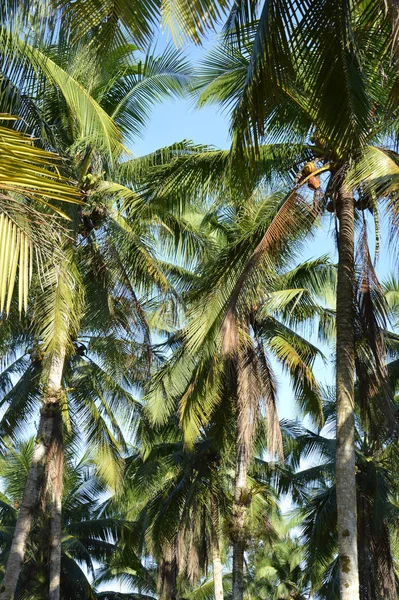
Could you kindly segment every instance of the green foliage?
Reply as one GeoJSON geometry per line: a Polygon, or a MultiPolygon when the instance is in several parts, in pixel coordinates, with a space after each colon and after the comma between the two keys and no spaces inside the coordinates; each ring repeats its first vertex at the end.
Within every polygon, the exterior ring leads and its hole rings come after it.
{"type": "Polygon", "coordinates": [[[393,235],[397,234],[397,22],[393,3],[274,0],[227,3],[202,0],[112,2],[55,0],[47,2],[11,2],[0,9],[0,119],[6,123],[0,129],[0,311],[9,317],[1,320],[0,421],[0,570],[4,574],[34,449],[30,436],[40,413],[55,397],[61,431],[53,432],[37,481],[39,502],[33,509],[34,524],[25,549],[15,600],[47,597],[53,525],[51,489],[47,482],[56,440],[65,456],[62,491],[61,600],[207,600],[214,597],[219,559],[225,599],[231,596],[238,539],[244,560],[244,600],[337,599],[338,579],[335,473],[334,404],[318,382],[316,365],[325,363],[335,335],[336,267],[327,255],[302,261],[305,244],[323,222],[326,212],[337,212],[337,186],[344,182],[354,193],[358,227],[353,322],[356,359],[356,475],[362,600],[397,600],[397,435],[398,335],[388,327],[398,323],[398,288],[396,275],[380,286],[368,241],[368,221],[373,218],[378,256],[381,215],[388,215],[393,235]],[[223,151],[184,140],[143,157],[133,158],[125,146],[145,131],[152,106],[164,98],[182,97],[190,88],[200,107],[214,102],[230,110],[232,149],[223,151]],[[221,37],[194,75],[182,52],[170,46],[158,56],[148,42],[158,17],[180,43],[186,36],[196,42],[224,16],[228,17],[221,37]],[[289,376],[291,395],[306,423],[278,422],[278,368],[289,376]],[[52,367],[58,359],[60,382],[56,396],[51,396],[52,367]],[[296,514],[282,517],[282,499],[289,493],[296,514]],[[103,591],[118,584],[128,591],[103,591]]]}

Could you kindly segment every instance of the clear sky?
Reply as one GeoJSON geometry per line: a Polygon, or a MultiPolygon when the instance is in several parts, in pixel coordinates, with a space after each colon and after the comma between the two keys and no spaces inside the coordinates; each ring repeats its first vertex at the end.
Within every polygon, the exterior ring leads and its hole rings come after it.
{"type": "Polygon", "coordinates": [[[143,138],[135,141],[130,147],[136,156],[141,156],[162,147],[187,139],[196,143],[212,145],[221,149],[229,147],[228,120],[225,115],[212,106],[199,110],[194,108],[191,100],[179,100],[168,100],[154,108],[143,138]]]}
{"type": "MultiPolygon", "coordinates": [[[[229,148],[229,127],[228,116],[215,106],[206,107],[200,110],[195,108],[195,102],[191,99],[170,99],[156,105],[153,109],[144,136],[140,139],[136,139],[130,147],[136,156],[141,156],[162,147],[187,139],[199,144],[209,144],[221,149],[229,148]]],[[[208,39],[202,47],[197,47],[190,43],[184,48],[184,55],[193,67],[199,64],[202,58],[209,48],[215,43],[217,35],[209,35],[208,39]]],[[[161,53],[166,46],[172,43],[166,34],[160,34],[156,44],[154,54],[161,53]]]]}

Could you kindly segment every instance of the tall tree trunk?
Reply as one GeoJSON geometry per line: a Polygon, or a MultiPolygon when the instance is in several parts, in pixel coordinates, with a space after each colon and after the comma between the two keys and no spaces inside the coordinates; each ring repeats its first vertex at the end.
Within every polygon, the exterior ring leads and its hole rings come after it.
{"type": "Polygon", "coordinates": [[[159,595],[162,600],[176,600],[177,596],[177,563],[176,559],[175,546],[173,542],[164,544],[163,549],[163,555],[159,565],[159,576],[158,580],[159,590],[159,595]]]}
{"type": "Polygon", "coordinates": [[[373,554],[375,587],[376,589],[375,600],[398,600],[398,596],[396,582],[395,567],[391,545],[389,528],[386,523],[382,523],[377,534],[372,536],[371,549],[373,554]]]}
{"type": "Polygon", "coordinates": [[[246,486],[247,476],[247,461],[241,456],[237,456],[237,462],[235,484],[235,490],[233,512],[233,579],[232,600],[243,600],[244,590],[244,557],[246,536],[245,533],[245,523],[247,510],[246,503],[246,498],[248,494],[246,486]]]}
{"type": "Polygon", "coordinates": [[[236,436],[236,463],[234,493],[232,538],[233,544],[233,579],[232,600],[243,600],[244,592],[244,554],[247,540],[246,523],[246,517],[251,500],[247,480],[253,442],[257,396],[255,392],[257,387],[252,380],[254,376],[252,358],[252,349],[248,348],[239,353],[237,364],[237,406],[236,417],[237,421],[236,436]]]}
{"type": "Polygon", "coordinates": [[[354,326],[354,199],[351,191],[342,183],[338,191],[337,210],[339,226],[338,252],[339,256],[338,267],[336,318],[337,337],[336,342],[336,403],[337,421],[336,480],[340,574],[340,600],[359,600],[359,574],[358,576],[356,494],[354,429],[354,379],[355,359],[354,326]]]}
{"type": "Polygon", "coordinates": [[[359,586],[360,588],[360,600],[376,600],[376,593],[372,559],[370,532],[370,528],[371,520],[370,509],[368,501],[365,495],[361,490],[358,494],[357,516],[358,548],[359,586]]]}
{"type": "Polygon", "coordinates": [[[211,497],[211,533],[210,537],[212,554],[214,589],[214,600],[223,600],[224,595],[223,592],[223,574],[222,565],[220,557],[219,536],[219,513],[217,501],[213,495],[211,497]]]}
{"type": "Polygon", "coordinates": [[[56,417],[60,408],[59,404],[62,375],[65,353],[53,358],[50,362],[47,393],[44,398],[40,416],[40,421],[31,463],[29,468],[22,501],[17,521],[5,573],[0,592],[0,600],[14,600],[15,593],[25,554],[28,537],[31,529],[33,516],[45,487],[45,477],[46,463],[54,432],[56,417]]]}
{"type": "Polygon", "coordinates": [[[50,504],[50,549],[49,590],[49,600],[60,600],[61,561],[61,540],[62,520],[61,516],[62,508],[62,494],[63,488],[62,484],[64,460],[63,445],[62,418],[60,409],[55,416],[54,423],[53,437],[49,454],[48,473],[48,496],[50,504]]]}

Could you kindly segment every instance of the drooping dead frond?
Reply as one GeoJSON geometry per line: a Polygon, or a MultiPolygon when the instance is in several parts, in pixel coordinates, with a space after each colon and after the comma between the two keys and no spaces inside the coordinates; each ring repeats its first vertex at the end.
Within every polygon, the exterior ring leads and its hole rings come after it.
{"type": "Polygon", "coordinates": [[[226,318],[230,318],[235,311],[239,297],[245,285],[249,283],[252,273],[261,262],[276,256],[290,240],[293,236],[298,237],[301,231],[308,228],[314,223],[317,213],[313,207],[308,205],[296,191],[292,191],[285,197],[261,240],[249,258],[232,292],[226,314],[226,318]]]}
{"type": "MultiPolygon", "coordinates": [[[[249,346],[240,349],[237,359],[237,400],[236,409],[237,413],[236,417],[237,423],[237,458],[238,468],[237,473],[247,473],[250,460],[251,460],[258,410],[262,387],[255,369],[255,360],[254,347],[249,346]]],[[[246,481],[240,481],[238,487],[246,488],[246,481]]]]}
{"type": "Polygon", "coordinates": [[[273,457],[277,456],[280,461],[284,461],[283,444],[282,435],[277,410],[277,387],[274,373],[264,349],[259,342],[256,349],[257,359],[260,371],[260,375],[262,386],[262,398],[265,403],[266,411],[267,436],[268,448],[269,453],[273,457]]]}
{"type": "Polygon", "coordinates": [[[224,356],[230,356],[234,354],[237,350],[238,338],[238,331],[236,319],[233,310],[229,309],[223,321],[221,330],[222,340],[222,349],[224,356]]]}
{"type": "Polygon", "coordinates": [[[394,420],[392,409],[392,391],[388,382],[388,375],[385,363],[386,351],[383,333],[386,328],[387,310],[382,289],[375,272],[369,250],[366,225],[364,225],[358,251],[357,262],[360,267],[356,284],[356,344],[357,348],[356,359],[357,384],[361,411],[371,430],[377,436],[382,425],[393,424],[394,420]],[[381,396],[384,401],[381,405],[381,396]]]}

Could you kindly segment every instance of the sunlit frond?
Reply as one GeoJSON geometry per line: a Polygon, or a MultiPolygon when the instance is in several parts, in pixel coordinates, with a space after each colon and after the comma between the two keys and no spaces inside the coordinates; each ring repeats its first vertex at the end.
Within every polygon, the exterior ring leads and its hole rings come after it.
{"type": "MultiPolygon", "coordinates": [[[[60,165],[60,159],[57,155],[38,148],[34,144],[34,140],[28,136],[4,126],[0,126],[0,191],[7,192],[15,192],[29,197],[45,204],[50,200],[56,200],[70,202],[79,202],[79,193],[77,189],[68,183],[66,179],[60,175],[57,169],[60,165]]],[[[0,115],[0,121],[16,120],[7,115],[0,115]]]]}

